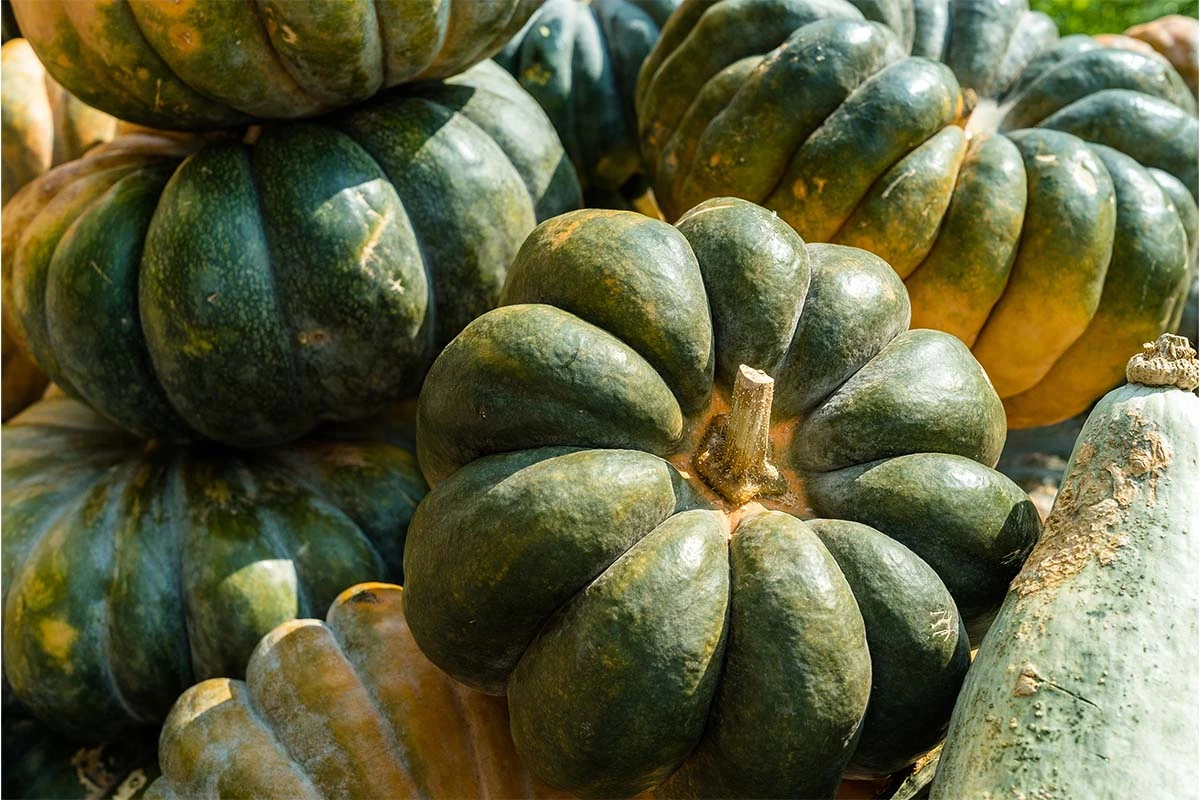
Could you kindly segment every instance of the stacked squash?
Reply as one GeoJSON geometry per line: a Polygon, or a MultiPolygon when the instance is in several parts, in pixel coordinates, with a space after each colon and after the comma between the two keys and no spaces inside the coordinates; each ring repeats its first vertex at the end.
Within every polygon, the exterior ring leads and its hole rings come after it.
{"type": "Polygon", "coordinates": [[[291,796],[833,796],[845,779],[886,780],[942,741],[976,646],[1012,624],[1010,585],[1032,550],[1041,569],[1055,562],[1028,494],[995,469],[1009,425],[1045,421],[1108,388],[1113,353],[1173,322],[1195,250],[1195,99],[1162,58],[1058,37],[1047,17],[995,0],[690,0],[528,0],[337,3],[13,0],[28,45],[10,52],[121,121],[204,135],[140,130],[91,147],[20,187],[3,208],[4,349],[24,352],[59,387],[3,427],[3,637],[5,697],[67,736],[96,741],[160,723],[160,777],[146,797],[291,796]],[[576,210],[584,191],[625,205],[645,168],[672,223],[627,211],[576,210]]]}
{"type": "Polygon", "coordinates": [[[811,242],[834,242],[866,248],[886,259],[907,283],[915,325],[949,331],[967,343],[988,372],[1014,427],[1048,424],[1080,413],[1121,378],[1125,354],[1172,326],[1183,311],[1197,190],[1197,106],[1184,80],[1161,55],[1103,47],[1088,36],[1058,39],[1053,23],[1021,2],[872,0],[772,2],[768,0],[687,0],[673,16],[640,73],[636,103],[644,155],[659,203],[670,220],[705,198],[731,194],[768,206],[811,242]]]}

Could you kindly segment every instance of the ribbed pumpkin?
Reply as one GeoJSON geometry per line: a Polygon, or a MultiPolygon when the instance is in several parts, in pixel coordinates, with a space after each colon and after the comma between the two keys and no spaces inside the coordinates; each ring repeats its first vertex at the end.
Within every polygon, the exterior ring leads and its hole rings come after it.
{"type": "Polygon", "coordinates": [[[1080,435],[1043,536],[1011,588],[995,624],[982,643],[956,707],[931,796],[948,800],[985,797],[1180,798],[1196,795],[1195,755],[1200,745],[1200,671],[1200,587],[1194,571],[1198,559],[1200,412],[1196,353],[1184,339],[1167,334],[1129,362],[1128,384],[1107,394],[1092,411],[1080,435]]]}
{"type": "Polygon", "coordinates": [[[537,221],[579,204],[579,187],[552,127],[537,104],[499,67],[487,62],[450,81],[391,92],[369,103],[319,120],[268,126],[254,142],[211,142],[180,162],[180,152],[200,144],[143,138],[111,143],[38,179],[12,199],[3,217],[4,306],[14,312],[17,338],[54,382],[117,423],[143,436],[174,440],[204,437],[235,445],[254,446],[292,441],[323,419],[360,419],[415,391],[435,352],[469,321],[495,305],[508,263],[537,221]]]}
{"type": "Polygon", "coordinates": [[[1181,75],[1195,97],[1200,90],[1200,25],[1196,18],[1174,14],[1133,26],[1124,32],[1124,36],[1147,44],[1167,59],[1181,75]]]}
{"type": "Polygon", "coordinates": [[[189,0],[135,0],[131,2],[82,3],[71,0],[16,0],[12,3],[21,31],[56,80],[85,102],[116,117],[152,127],[176,130],[212,128],[241,124],[253,119],[279,119],[312,116],[368,98],[383,89],[403,83],[452,77],[495,52],[525,23],[537,0],[353,0],[313,3],[260,0],[234,4],[189,0]]]}
{"type": "Polygon", "coordinates": [[[1002,405],[963,343],[942,332],[908,329],[909,305],[902,284],[885,262],[860,249],[806,244],[774,214],[739,199],[702,203],[673,226],[631,212],[590,210],[565,214],[536,228],[513,262],[499,308],[471,323],[436,359],[419,398],[418,457],[432,489],[414,515],[405,550],[406,614],[420,647],[439,666],[468,685],[508,696],[516,746],[542,780],[571,792],[608,797],[634,794],[670,778],[666,794],[771,797],[832,795],[842,775],[886,775],[937,743],[967,665],[967,626],[980,633],[1038,533],[1038,517],[1024,492],[992,469],[1005,437],[1002,405]]]}
{"type": "Polygon", "coordinates": [[[638,70],[657,40],[659,31],[679,0],[547,0],[495,58],[537,100],[553,122],[586,191],[610,192],[621,188],[641,171],[634,98],[638,70]]]}
{"type": "Polygon", "coordinates": [[[3,666],[16,695],[33,714],[65,734],[98,741],[129,725],[160,723],[179,692],[199,679],[239,673],[258,639],[281,621],[320,613],[343,587],[366,579],[400,579],[405,529],[425,487],[398,422],[334,428],[287,447],[247,452],[163,446],[132,437],[73,400],[59,396],[33,405],[3,428],[3,666]]]}
{"type": "Polygon", "coordinates": [[[1120,381],[1126,353],[1170,327],[1186,287],[1185,232],[1179,217],[1196,214],[1198,129],[1196,100],[1170,64],[1160,56],[1102,47],[1089,37],[1058,38],[1053,22],[1019,0],[686,0],[669,22],[639,75],[637,107],[641,140],[656,197],[669,220],[703,199],[732,194],[773,208],[809,242],[833,242],[862,247],[884,257],[905,281],[913,303],[913,325],[949,331],[970,345],[1003,399],[1010,427],[1045,425],[1075,415],[1120,381]]]}
{"type": "Polygon", "coordinates": [[[371,582],[347,589],[331,604],[325,624],[313,619],[285,622],[265,636],[254,651],[245,670],[246,680],[212,679],[190,688],[178,699],[159,738],[162,775],[146,796],[160,800],[219,798],[233,795],[260,798],[523,798],[552,796],[521,765],[512,747],[504,701],[463,689],[435,668],[418,650],[404,620],[401,587],[371,582]]]}

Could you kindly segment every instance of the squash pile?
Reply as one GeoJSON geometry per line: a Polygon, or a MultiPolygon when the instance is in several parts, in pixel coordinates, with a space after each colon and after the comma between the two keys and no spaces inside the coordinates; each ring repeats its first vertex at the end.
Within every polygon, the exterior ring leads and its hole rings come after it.
{"type": "Polygon", "coordinates": [[[4,12],[1,252],[5,424],[0,432],[0,627],[5,797],[286,798],[744,797],[906,800],[936,775],[935,797],[971,797],[1185,793],[1196,737],[1194,537],[1195,355],[1178,336],[1150,345],[1085,424],[1060,492],[1056,461],[1025,475],[1015,455],[1067,450],[1078,429],[1030,427],[1077,415],[1120,380],[1128,355],[1166,330],[1193,324],[1197,252],[1197,115],[1190,27],[1175,20],[1113,37],[1066,36],[1021,0],[250,0],[0,0],[4,12]]]}
{"type": "Polygon", "coordinates": [[[914,325],[948,331],[968,343],[998,390],[1013,428],[1050,424],[1080,413],[1121,379],[1126,354],[1178,322],[1186,296],[1197,196],[1197,101],[1173,66],[1158,54],[1103,47],[1089,36],[1058,38],[1051,20],[1020,3],[985,0],[796,0],[687,0],[673,17],[640,73],[636,99],[643,154],[659,204],[670,220],[707,198],[732,194],[773,209],[808,241],[860,246],[885,258],[904,280],[912,300],[914,325]]]}

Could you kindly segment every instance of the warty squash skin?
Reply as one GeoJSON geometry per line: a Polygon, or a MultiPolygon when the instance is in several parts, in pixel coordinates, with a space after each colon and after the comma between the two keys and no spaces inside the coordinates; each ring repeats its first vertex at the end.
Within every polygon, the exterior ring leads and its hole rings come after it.
{"type": "Polygon", "coordinates": [[[205,438],[236,446],[265,446],[296,439],[323,419],[361,419],[406,396],[414,396],[432,356],[470,320],[496,304],[507,265],[535,223],[580,203],[578,183],[546,116],[503,70],[489,62],[449,81],[391,93],[320,120],[268,126],[251,142],[117,141],[44,176],[20,192],[5,210],[3,236],[5,306],[15,311],[15,337],[53,381],[115,422],[142,436],[171,441],[205,438]]]}
{"type": "Polygon", "coordinates": [[[471,323],[437,358],[420,396],[417,429],[419,461],[433,488],[415,514],[405,548],[406,612],[417,642],[435,663],[468,685],[509,697],[516,746],[535,772],[553,786],[590,796],[626,796],[650,789],[667,796],[832,796],[842,776],[873,777],[900,769],[938,741],[967,662],[968,629],[980,634],[1040,528],[1035,510],[1020,489],[991,469],[1004,439],[1003,410],[984,373],[959,341],[942,332],[908,329],[908,300],[894,271],[870,253],[837,245],[807,245],[775,215],[744,201],[724,197],[700,205],[673,226],[631,212],[586,210],[541,224],[524,244],[510,271],[500,307],[471,323]],[[719,466],[753,384],[774,393],[751,417],[772,465],[735,474],[719,466]]]}
{"type": "Polygon", "coordinates": [[[1026,796],[1109,798],[1194,796],[1193,760],[1200,742],[1200,714],[1195,698],[1200,686],[1196,665],[1200,655],[1200,591],[1192,568],[1200,554],[1196,537],[1200,402],[1192,392],[1197,384],[1196,354],[1181,337],[1165,335],[1130,362],[1129,384],[1107,394],[1093,409],[1079,437],[1042,538],[1012,586],[997,619],[979,649],[957,703],[931,795],[948,800],[1026,796]]]}
{"type": "Polygon", "coordinates": [[[670,20],[639,74],[636,103],[643,156],[656,198],[668,221],[707,198],[732,195],[772,208],[808,242],[833,242],[868,249],[892,265],[910,290],[914,326],[945,330],[970,345],[1004,402],[1010,428],[1047,425],[1082,412],[1118,381],[1126,352],[1170,327],[1184,295],[1190,262],[1180,234],[1195,224],[1178,205],[1174,221],[1159,212],[1173,203],[1148,175],[1157,168],[1181,183],[1194,202],[1197,195],[1197,101],[1171,64],[1158,54],[1103,46],[1091,37],[1059,37],[1050,19],[1017,0],[686,0],[670,20]],[[1132,252],[1153,253],[1148,286],[1130,273],[1132,252]],[[1089,375],[1079,375],[1079,354],[1100,348],[1089,375]]]}
{"type": "Polygon", "coordinates": [[[550,0],[536,10],[524,27],[493,57],[538,101],[553,123],[589,197],[618,190],[641,172],[634,94],[639,69],[678,0],[550,0]]]}
{"type": "Polygon", "coordinates": [[[20,28],[56,80],[88,104],[126,121],[169,130],[208,129],[242,124],[255,119],[289,119],[312,116],[367,99],[383,89],[406,83],[442,79],[457,75],[498,50],[523,25],[538,3],[534,0],[445,0],[394,0],[327,3],[297,3],[263,0],[231,6],[200,1],[142,0],[110,3],[80,3],[69,0],[18,0],[12,4],[20,28]]]}
{"type": "Polygon", "coordinates": [[[504,700],[468,690],[446,677],[420,653],[405,622],[401,587],[367,582],[343,591],[332,604],[324,623],[309,618],[284,622],[265,636],[249,657],[245,681],[214,677],[183,692],[164,724],[159,742],[162,777],[150,787],[147,800],[218,798],[233,795],[266,798],[524,798],[557,796],[530,776],[512,748],[504,700]]]}
{"type": "Polygon", "coordinates": [[[399,422],[334,428],[287,447],[250,452],[165,446],[131,437],[77,402],[61,396],[37,403],[3,427],[3,667],[16,695],[33,715],[67,735],[97,742],[128,726],[160,723],[179,692],[197,680],[220,675],[239,675],[247,656],[262,635],[284,620],[317,613],[348,584],[375,578],[400,579],[404,532],[425,487],[399,422]]]}

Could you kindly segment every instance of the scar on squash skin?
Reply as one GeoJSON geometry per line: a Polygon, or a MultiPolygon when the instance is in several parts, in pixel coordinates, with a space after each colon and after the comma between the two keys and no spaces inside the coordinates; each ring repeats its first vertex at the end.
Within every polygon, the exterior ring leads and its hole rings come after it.
{"type": "MultiPolygon", "coordinates": [[[[1167,442],[1147,424],[1142,423],[1131,438],[1135,441],[1127,450],[1128,468],[1112,462],[1093,469],[1091,464],[1098,451],[1086,441],[1076,453],[1073,477],[1064,482],[1038,544],[1011,586],[1022,598],[1045,588],[1056,586],[1076,575],[1095,559],[1102,567],[1116,562],[1120,549],[1130,542],[1129,534],[1119,529],[1130,506],[1137,500],[1151,506],[1155,505],[1158,474],[1171,462],[1173,455],[1167,442]]],[[[1137,424],[1141,419],[1131,407],[1127,413],[1137,424]]],[[[1110,429],[1109,436],[1120,435],[1110,429]]]]}

